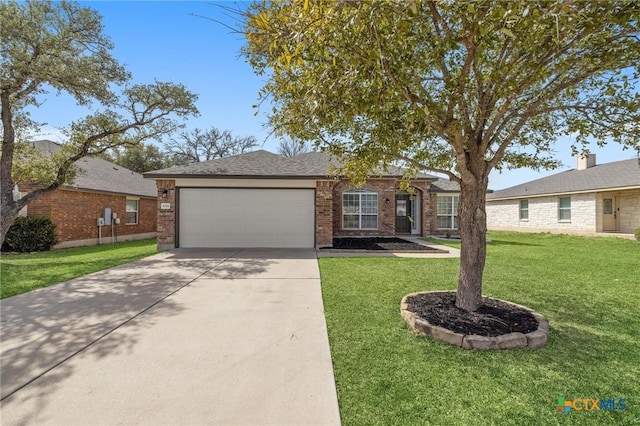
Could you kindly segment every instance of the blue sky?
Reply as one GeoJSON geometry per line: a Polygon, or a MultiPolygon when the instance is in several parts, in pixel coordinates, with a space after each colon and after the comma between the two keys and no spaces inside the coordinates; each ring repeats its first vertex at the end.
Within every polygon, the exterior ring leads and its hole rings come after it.
{"type": "MultiPolygon", "coordinates": [[[[200,15],[232,23],[232,18],[223,15],[224,10],[209,2],[169,1],[164,2],[150,1],[91,1],[80,3],[97,10],[103,17],[104,31],[115,44],[113,55],[133,73],[133,82],[170,81],[184,84],[188,89],[199,95],[197,105],[201,115],[187,121],[187,129],[216,127],[222,130],[229,130],[236,136],[257,136],[262,148],[275,152],[279,141],[269,135],[264,113],[255,114],[256,110],[251,106],[258,102],[258,93],[264,82],[240,56],[240,49],[244,42],[242,36],[215,22],[195,16],[200,15]]],[[[50,94],[43,105],[33,112],[33,119],[47,123],[43,136],[56,140],[61,140],[55,130],[86,114],[86,110],[78,107],[69,97],[50,94]]],[[[501,189],[558,172],[558,171],[537,172],[528,169],[501,172],[493,171],[490,180],[490,189],[501,189]]],[[[635,157],[634,152],[612,143],[603,148],[594,146],[591,151],[596,153],[598,163],[615,161],[635,157]]],[[[560,170],[575,168],[575,159],[571,157],[570,142],[567,137],[556,143],[556,155],[566,166],[560,170]]],[[[231,7],[235,3],[223,3],[231,7]]]]}

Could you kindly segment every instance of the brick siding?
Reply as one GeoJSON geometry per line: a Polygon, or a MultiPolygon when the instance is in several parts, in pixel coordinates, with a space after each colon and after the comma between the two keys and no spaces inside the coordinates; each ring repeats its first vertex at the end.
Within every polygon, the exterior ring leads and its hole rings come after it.
{"type": "Polygon", "coordinates": [[[337,182],[334,180],[317,181],[316,185],[315,202],[315,238],[317,247],[331,246],[333,237],[333,216],[334,212],[333,205],[333,189],[337,182]]]}
{"type": "MultiPolygon", "coordinates": [[[[342,193],[352,188],[348,180],[342,180],[333,187],[333,236],[391,236],[396,235],[395,226],[395,195],[400,185],[400,181],[396,179],[371,179],[361,188],[375,191],[378,195],[378,227],[374,230],[352,230],[342,229],[342,193]]],[[[420,192],[421,206],[420,236],[427,236],[435,223],[435,219],[431,220],[435,212],[429,192],[430,183],[425,181],[414,181],[410,185],[420,192]]]]}
{"type": "Polygon", "coordinates": [[[158,230],[157,243],[159,249],[173,249],[176,245],[176,195],[175,180],[161,180],[156,181],[158,192],[156,205],[157,215],[157,232],[158,230]],[[161,206],[164,203],[169,203],[169,209],[162,209],[161,206]],[[167,193],[166,198],[163,198],[163,193],[166,189],[167,193]]]}
{"type": "MultiPolygon", "coordinates": [[[[315,245],[319,247],[331,245],[334,236],[381,235],[395,235],[395,194],[400,182],[395,179],[371,179],[365,187],[378,193],[378,230],[342,230],[342,193],[350,188],[348,181],[328,180],[321,180],[316,182],[315,198],[315,245]],[[386,201],[387,197],[390,201],[387,205],[386,201]]],[[[176,195],[175,180],[165,179],[156,181],[158,191],[157,208],[157,216],[158,248],[163,249],[169,249],[176,246],[176,195]],[[161,209],[161,203],[169,203],[170,209],[161,209]],[[168,197],[162,199],[162,194],[166,188],[168,197]]],[[[435,202],[429,194],[430,182],[422,181],[415,181],[410,185],[420,192],[421,208],[420,235],[425,236],[430,234],[431,229],[435,229],[435,202]]]]}
{"type": "MultiPolygon", "coordinates": [[[[92,239],[97,243],[98,235],[97,217],[103,217],[103,208],[110,208],[121,220],[120,225],[102,226],[102,237],[111,239],[112,227],[116,238],[128,239],[133,236],[143,234],[147,235],[156,232],[156,224],[155,199],[139,197],[139,213],[138,224],[125,224],[127,196],[121,195],[62,189],[58,189],[36,199],[27,206],[27,216],[47,216],[51,218],[56,227],[59,245],[67,246],[91,244],[92,239]]],[[[20,187],[21,192],[30,192],[35,188],[25,185],[20,187]]]]}

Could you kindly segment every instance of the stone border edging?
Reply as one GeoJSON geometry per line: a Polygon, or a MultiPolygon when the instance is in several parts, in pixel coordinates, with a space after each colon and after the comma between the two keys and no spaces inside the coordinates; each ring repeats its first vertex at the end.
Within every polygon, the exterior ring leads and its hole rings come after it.
{"type": "Polygon", "coordinates": [[[427,291],[412,293],[404,296],[401,302],[400,314],[416,334],[424,335],[445,343],[461,347],[468,350],[495,350],[528,348],[535,349],[545,346],[548,340],[549,326],[548,320],[540,314],[527,307],[499,299],[483,296],[484,299],[500,301],[525,310],[531,313],[538,322],[538,330],[524,334],[518,332],[492,337],[476,335],[465,335],[457,333],[442,327],[430,324],[427,320],[408,310],[407,297],[430,293],[451,293],[450,289],[443,291],[427,291]]]}

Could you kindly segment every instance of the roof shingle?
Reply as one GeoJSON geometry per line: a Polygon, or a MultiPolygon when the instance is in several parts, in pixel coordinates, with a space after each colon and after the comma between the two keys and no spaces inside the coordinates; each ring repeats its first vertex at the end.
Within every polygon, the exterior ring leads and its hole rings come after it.
{"type": "Polygon", "coordinates": [[[564,193],[584,192],[622,188],[635,187],[640,188],[640,164],[638,159],[629,159],[594,166],[583,170],[574,169],[497,191],[488,196],[489,200],[535,196],[564,193]]]}
{"type": "Polygon", "coordinates": [[[438,193],[454,192],[456,193],[460,192],[460,187],[458,183],[447,179],[440,178],[431,184],[431,192],[438,193]]]}
{"type": "MultiPolygon", "coordinates": [[[[143,177],[155,179],[161,178],[192,177],[213,177],[228,178],[232,177],[261,178],[275,178],[279,177],[308,179],[332,177],[333,166],[340,168],[340,162],[327,153],[317,152],[310,152],[291,157],[286,157],[263,150],[259,150],[234,156],[215,159],[210,161],[193,163],[183,166],[176,166],[169,168],[145,173],[143,177]]],[[[374,174],[386,177],[402,177],[404,172],[401,168],[390,166],[386,172],[379,171],[374,174]]],[[[417,179],[436,179],[436,177],[425,174],[418,174],[417,179]]]]}
{"type": "MultiPolygon", "coordinates": [[[[74,164],[79,168],[76,178],[73,183],[64,187],[75,189],[123,194],[127,195],[153,197],[157,197],[157,191],[155,183],[144,179],[143,176],[125,168],[102,159],[91,157],[86,157],[79,160],[74,164]]],[[[55,152],[60,149],[60,145],[54,142],[46,140],[40,140],[31,142],[34,146],[46,153],[50,153],[55,152]]]]}

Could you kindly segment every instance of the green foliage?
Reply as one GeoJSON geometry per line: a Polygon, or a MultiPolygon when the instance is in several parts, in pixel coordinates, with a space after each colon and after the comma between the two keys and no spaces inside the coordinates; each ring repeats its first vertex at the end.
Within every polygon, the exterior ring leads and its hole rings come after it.
{"type": "Polygon", "coordinates": [[[109,160],[130,170],[140,173],[166,168],[171,166],[171,162],[163,153],[159,148],[154,145],[148,144],[141,144],[136,146],[126,147],[123,152],[117,151],[115,157],[109,160]]]}
{"type": "Polygon", "coordinates": [[[148,139],[159,139],[181,127],[179,121],[198,113],[194,103],[198,97],[180,84],[156,81],[146,84],[130,84],[131,76],[112,54],[113,44],[103,32],[101,17],[96,11],[73,2],[61,1],[31,1],[20,2],[11,0],[0,3],[0,98],[2,109],[2,143],[0,161],[1,208],[0,237],[4,236],[21,208],[45,193],[73,182],[75,175],[74,163],[85,156],[100,156],[119,147],[133,147],[148,139]],[[50,155],[38,152],[26,143],[39,125],[29,118],[29,107],[46,108],[46,95],[51,91],[68,93],[80,104],[88,107],[89,115],[72,121],[63,131],[65,138],[60,150],[50,155]],[[40,188],[15,201],[10,196],[16,182],[40,184],[40,188]]]}
{"type": "Polygon", "coordinates": [[[634,232],[636,240],[640,241],[640,228],[637,228],[634,232]]]}
{"type": "Polygon", "coordinates": [[[10,228],[5,238],[4,243],[8,251],[23,252],[33,252],[50,250],[57,243],[56,229],[55,225],[49,217],[18,217],[10,228]]]}
{"type": "Polygon", "coordinates": [[[25,183],[27,182],[36,183],[45,186],[51,185],[58,180],[63,184],[71,184],[75,178],[77,171],[73,164],[65,168],[66,156],[64,151],[53,152],[53,153],[44,152],[28,142],[18,141],[14,147],[14,157],[12,173],[12,177],[15,182],[25,183]],[[66,170],[63,178],[59,179],[58,173],[61,168],[66,170]]]}
{"type": "Polygon", "coordinates": [[[68,280],[139,259],[157,253],[156,239],[150,239],[93,246],[54,250],[48,252],[24,254],[4,254],[0,259],[0,280],[2,284],[0,288],[0,299],[12,296],[68,280]]]}
{"type": "Polygon", "coordinates": [[[611,140],[640,151],[640,94],[637,89],[640,78],[640,2],[610,0],[594,2],[563,0],[536,2],[478,1],[302,1],[276,2],[265,0],[249,5],[242,30],[247,38],[246,59],[267,81],[259,95],[273,106],[270,121],[278,136],[285,134],[296,140],[312,142],[343,160],[342,173],[358,186],[381,165],[397,164],[406,166],[405,183],[420,170],[443,173],[460,185],[459,232],[463,241],[456,306],[468,310],[476,310],[480,301],[485,254],[486,213],[485,204],[490,171],[496,168],[553,168],[558,165],[552,146],[559,135],[572,135],[574,152],[584,151],[592,140],[601,145],[611,140]]]}
{"type": "Polygon", "coordinates": [[[488,251],[485,285],[485,294],[528,306],[543,314],[550,322],[549,342],[539,350],[468,351],[413,334],[399,314],[399,302],[404,295],[417,291],[454,289],[459,263],[456,259],[367,258],[319,258],[324,305],[342,421],[344,425],[530,425],[569,424],[573,425],[636,424],[640,414],[640,407],[630,403],[625,411],[573,411],[566,415],[555,410],[556,398],[635,398],[639,390],[640,363],[637,349],[640,344],[640,298],[638,294],[638,264],[640,245],[626,239],[597,237],[591,238],[556,235],[492,232],[488,251]]]}
{"type": "Polygon", "coordinates": [[[27,104],[37,105],[36,95],[44,93],[43,82],[55,90],[67,92],[81,104],[86,105],[94,100],[110,102],[116,98],[109,85],[125,83],[131,76],[110,53],[113,45],[110,39],[104,35],[101,17],[96,11],[67,1],[47,2],[30,0],[25,2],[7,1],[0,4],[0,34],[2,41],[0,49],[0,65],[2,80],[2,89],[12,95],[13,109],[20,109],[27,104]]]}
{"type": "Polygon", "coordinates": [[[447,172],[452,179],[481,180],[495,167],[555,168],[552,145],[558,135],[574,134],[576,152],[591,139],[603,143],[611,139],[640,150],[638,138],[640,95],[637,90],[640,59],[639,29],[640,5],[636,2],[602,1],[598,2],[552,1],[539,3],[521,2],[440,2],[316,1],[263,2],[251,4],[243,28],[248,43],[244,53],[256,71],[268,79],[260,95],[274,106],[270,120],[276,131],[301,140],[309,140],[353,160],[345,169],[360,179],[381,163],[404,161],[415,168],[447,172]]]}

